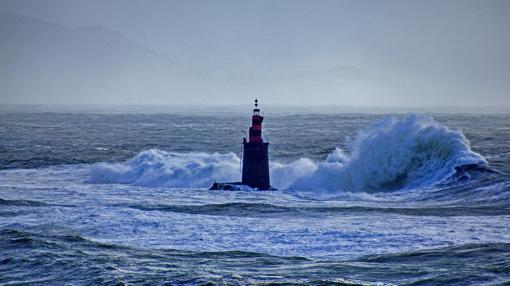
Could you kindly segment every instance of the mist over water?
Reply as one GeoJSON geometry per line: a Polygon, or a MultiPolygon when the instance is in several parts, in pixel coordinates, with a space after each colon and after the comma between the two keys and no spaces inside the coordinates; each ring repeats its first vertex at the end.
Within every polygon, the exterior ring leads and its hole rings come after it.
{"type": "Polygon", "coordinates": [[[508,282],[510,246],[510,149],[508,145],[510,117],[505,115],[433,114],[378,115],[374,114],[267,114],[263,131],[270,143],[271,181],[280,190],[272,192],[231,192],[206,190],[215,181],[235,181],[240,179],[241,133],[249,124],[249,117],[242,115],[43,113],[1,113],[0,118],[0,207],[1,272],[0,283],[37,281],[41,284],[105,284],[146,282],[152,284],[173,283],[191,285],[210,282],[239,284],[262,283],[294,283],[298,284],[345,283],[363,284],[378,283],[403,284],[423,283],[461,285],[495,284],[508,282]]]}
{"type": "Polygon", "coordinates": [[[510,32],[510,4],[503,0],[482,1],[472,0],[391,1],[385,2],[361,1],[269,1],[173,1],[157,0],[146,2],[131,0],[90,1],[30,0],[3,0],[0,4],[0,85],[0,103],[79,104],[243,104],[258,96],[265,96],[265,103],[276,104],[379,106],[406,106],[429,107],[440,105],[458,106],[467,105],[477,112],[480,106],[496,106],[508,113],[510,32]]]}

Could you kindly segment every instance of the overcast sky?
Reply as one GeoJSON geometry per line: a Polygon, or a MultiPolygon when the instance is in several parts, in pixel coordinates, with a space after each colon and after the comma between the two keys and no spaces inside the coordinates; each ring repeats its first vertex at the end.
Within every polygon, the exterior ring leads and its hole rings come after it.
{"type": "MultiPolygon", "coordinates": [[[[189,89],[181,86],[177,88],[160,84],[143,97],[135,95],[125,96],[128,103],[170,104],[175,103],[211,103],[204,94],[211,93],[217,103],[239,104],[256,95],[269,103],[284,104],[433,106],[438,105],[510,105],[510,1],[503,0],[459,1],[414,1],[410,0],[362,1],[283,1],[215,1],[61,0],[0,0],[0,11],[19,14],[72,28],[99,25],[120,33],[130,40],[167,58],[178,73],[192,74],[189,83],[184,75],[179,76],[180,82],[195,86],[189,89]],[[158,92],[167,96],[157,96],[158,92]]],[[[24,89],[25,95],[7,96],[16,89],[3,90],[5,101],[26,103],[59,102],[62,97],[53,98],[44,94],[36,95],[37,90],[24,89]]],[[[90,103],[78,92],[75,97],[69,95],[63,103],[90,103]]],[[[119,103],[123,97],[104,95],[104,103],[119,103]]]]}

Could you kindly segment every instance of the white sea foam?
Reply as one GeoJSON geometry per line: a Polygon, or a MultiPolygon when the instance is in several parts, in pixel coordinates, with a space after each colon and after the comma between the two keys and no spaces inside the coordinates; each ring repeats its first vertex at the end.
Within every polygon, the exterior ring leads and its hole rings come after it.
{"type": "MultiPolygon", "coordinates": [[[[289,164],[275,162],[271,164],[271,174],[272,184],[278,188],[289,189],[335,191],[384,191],[408,188],[431,186],[451,176],[455,171],[455,167],[467,165],[487,165],[486,159],[471,150],[468,141],[461,132],[452,130],[436,122],[430,116],[409,114],[401,117],[389,116],[378,121],[349,140],[349,149],[347,153],[337,147],[324,161],[314,162],[306,158],[301,158],[289,164]]],[[[141,153],[125,163],[111,164],[102,163],[94,166],[87,181],[91,183],[116,183],[146,186],[186,187],[207,188],[215,181],[237,181],[240,177],[240,160],[235,154],[175,153],[153,150],[148,150],[141,153]]]]}

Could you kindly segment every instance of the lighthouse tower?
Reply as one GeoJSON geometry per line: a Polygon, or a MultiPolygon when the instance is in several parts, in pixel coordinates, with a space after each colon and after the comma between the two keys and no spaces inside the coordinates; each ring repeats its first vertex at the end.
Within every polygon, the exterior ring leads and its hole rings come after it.
{"type": "Polygon", "coordinates": [[[270,186],[269,168],[268,147],[269,143],[263,141],[262,134],[262,126],[263,116],[260,115],[260,110],[258,107],[258,100],[255,98],[255,108],[253,109],[252,124],[249,130],[249,136],[243,139],[243,154],[242,177],[242,182],[217,182],[215,181],[209,190],[241,191],[246,189],[243,187],[247,186],[261,190],[277,190],[270,186]]]}
{"type": "Polygon", "coordinates": [[[252,124],[249,130],[249,137],[243,139],[243,157],[242,180],[242,184],[261,190],[266,190],[270,189],[268,147],[269,143],[262,140],[262,126],[263,116],[260,115],[260,110],[258,107],[258,100],[255,98],[255,108],[253,109],[252,124]]]}

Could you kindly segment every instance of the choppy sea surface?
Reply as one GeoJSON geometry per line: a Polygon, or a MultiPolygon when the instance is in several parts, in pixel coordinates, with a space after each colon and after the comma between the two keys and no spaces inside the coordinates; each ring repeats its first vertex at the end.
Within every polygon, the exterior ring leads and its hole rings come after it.
{"type": "Polygon", "coordinates": [[[0,285],[178,285],[217,284],[240,285],[252,284],[355,285],[506,285],[510,282],[510,115],[447,114],[343,114],[273,113],[265,115],[264,134],[270,143],[271,181],[278,191],[208,191],[213,181],[237,181],[240,177],[241,140],[250,122],[250,110],[245,113],[222,114],[198,113],[161,114],[6,112],[0,113],[0,285]]]}

